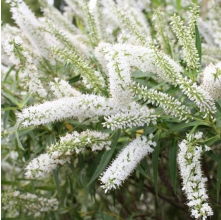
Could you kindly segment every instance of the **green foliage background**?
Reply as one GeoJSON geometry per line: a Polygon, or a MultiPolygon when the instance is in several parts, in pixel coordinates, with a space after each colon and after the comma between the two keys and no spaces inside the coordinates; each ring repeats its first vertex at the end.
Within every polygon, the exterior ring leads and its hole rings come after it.
{"type": "MultiPolygon", "coordinates": [[[[55,142],[61,136],[68,132],[76,130],[80,132],[88,128],[98,130],[102,128],[102,119],[95,125],[84,125],[75,120],[68,120],[51,124],[34,127],[24,128],[17,130],[16,125],[16,112],[34,103],[34,98],[30,96],[24,97],[16,92],[22,88],[18,79],[18,71],[14,77],[10,76],[11,70],[9,70],[2,82],[2,94],[4,101],[2,105],[2,111],[3,129],[7,131],[2,134],[2,155],[3,163],[7,162],[13,166],[8,171],[4,169],[2,173],[2,189],[19,189],[24,192],[29,192],[43,195],[48,198],[55,197],[60,201],[60,207],[58,211],[45,215],[43,219],[69,220],[74,219],[101,219],[105,220],[124,219],[134,219],[183,220],[190,219],[186,201],[181,191],[181,181],[177,174],[178,172],[175,157],[177,150],[177,142],[180,135],[185,136],[185,133],[199,128],[203,131],[214,133],[205,124],[197,122],[191,122],[184,124],[176,125],[176,121],[168,119],[166,124],[163,120],[159,125],[156,139],[159,139],[157,149],[152,156],[149,156],[143,160],[136,170],[121,188],[106,194],[99,186],[99,175],[110,161],[131,138],[134,138],[142,133],[149,134],[157,129],[153,127],[149,127],[124,130],[115,132],[113,139],[112,148],[115,151],[91,153],[89,150],[83,154],[77,155],[73,158],[73,162],[69,167],[65,166],[55,171],[51,177],[43,181],[39,180],[26,180],[23,175],[25,167],[31,159],[45,151],[45,147],[55,142]],[[14,158],[11,152],[18,152],[18,157],[14,158]],[[165,132],[171,132],[171,138],[166,137],[165,132]]],[[[219,155],[221,155],[221,146],[220,139],[215,138],[207,144],[213,147],[213,151],[209,152],[203,159],[202,166],[206,176],[208,177],[208,190],[210,198],[210,203],[214,211],[214,215],[211,219],[216,220],[221,218],[220,210],[221,206],[220,199],[218,201],[220,182],[221,170],[221,164],[219,155]]],[[[133,73],[134,80],[150,87],[159,86],[157,81],[153,79],[149,80],[152,75],[138,71],[133,73]]],[[[2,0],[2,19],[3,23],[13,23],[9,10],[9,6],[2,0]]],[[[26,0],[27,3],[37,16],[41,15],[38,2],[34,0],[26,0]]],[[[7,218],[5,210],[2,213],[2,219],[15,219],[19,220],[30,219],[34,217],[29,217],[21,210],[21,216],[14,218],[7,218]]],[[[50,67],[53,71],[63,73],[67,70],[74,71],[67,66],[63,67],[58,64],[56,66],[50,67]]],[[[218,120],[218,126],[221,126],[221,102],[217,102],[217,106],[218,112],[216,116],[218,120]]],[[[70,84],[77,85],[81,79],[78,75],[69,79],[70,84]]],[[[164,1],[154,0],[152,3],[153,8],[166,4],[164,1]]],[[[163,87],[169,95],[177,92],[177,88],[171,87],[170,89],[163,87]]],[[[180,1],[176,1],[178,13],[180,9],[180,1]]],[[[60,1],[56,1],[55,4],[59,9],[60,1]]]]}

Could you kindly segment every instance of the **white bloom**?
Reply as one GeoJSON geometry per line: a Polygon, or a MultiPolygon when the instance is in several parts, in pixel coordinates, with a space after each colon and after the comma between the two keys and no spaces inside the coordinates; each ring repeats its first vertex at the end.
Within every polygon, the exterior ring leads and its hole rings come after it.
{"type": "Polygon", "coordinates": [[[58,79],[60,78],[55,78],[55,82],[50,82],[50,89],[53,93],[56,98],[66,97],[75,96],[79,96],[82,94],[79,92],[75,89],[71,87],[69,83],[64,80],[58,79]]]}
{"type": "Polygon", "coordinates": [[[86,147],[91,147],[92,151],[101,150],[105,148],[107,150],[111,149],[109,147],[111,143],[110,139],[109,138],[109,134],[101,132],[95,131],[86,130],[86,131],[80,133],[76,132],[76,131],[71,134],[67,134],[66,136],[60,138],[60,142],[50,146],[48,149],[48,153],[52,155],[52,158],[56,159],[61,157],[63,155],[71,155],[75,153],[77,153],[78,154],[86,149],[86,147]]]}
{"type": "Polygon", "coordinates": [[[154,116],[154,110],[149,110],[147,107],[143,106],[139,106],[138,105],[136,109],[132,109],[127,112],[119,113],[106,117],[105,116],[105,121],[103,124],[104,127],[111,128],[111,130],[114,130],[118,128],[123,129],[125,129],[129,127],[138,126],[144,126],[146,123],[147,127],[151,122],[154,124],[156,124],[156,120],[157,118],[155,114],[154,116]]]}
{"type": "Polygon", "coordinates": [[[21,67],[21,72],[22,72],[24,76],[28,76],[28,83],[29,91],[33,94],[37,94],[41,97],[46,97],[47,93],[44,88],[41,81],[40,82],[38,72],[36,67],[37,66],[35,66],[32,58],[29,53],[23,46],[23,42],[20,36],[17,36],[7,35],[3,43],[3,48],[7,55],[8,55],[9,59],[10,62],[15,65],[21,67]]]}
{"type": "Polygon", "coordinates": [[[127,86],[131,83],[131,78],[130,73],[132,67],[136,67],[145,72],[151,72],[155,73],[164,80],[176,85],[178,83],[175,81],[181,78],[181,74],[182,68],[175,62],[165,54],[154,49],[139,46],[118,44],[113,45],[101,43],[97,49],[98,53],[94,52],[100,57],[100,52],[102,51],[107,62],[107,67],[109,79],[109,86],[111,94],[118,104],[123,106],[126,105],[132,101],[132,95],[127,86]]]}
{"type": "MultiPolygon", "coordinates": [[[[63,16],[59,10],[52,6],[51,6],[49,2],[48,1],[48,5],[45,1],[46,0],[41,0],[39,1],[42,6],[42,8],[41,8],[44,13],[44,16],[50,19],[57,25],[62,29],[69,32],[69,33],[74,34],[79,33],[80,31],[79,29],[63,16]]],[[[53,0],[49,0],[51,1],[53,0]]]]}
{"type": "Polygon", "coordinates": [[[178,81],[179,85],[180,83],[180,89],[186,94],[189,99],[190,100],[196,103],[200,110],[200,112],[205,112],[207,117],[207,114],[213,114],[216,112],[216,108],[214,100],[206,90],[199,86],[195,83],[191,82],[193,81],[191,80],[186,77],[179,80],[178,81]]]}
{"type": "Polygon", "coordinates": [[[130,87],[131,91],[133,92],[135,96],[137,96],[145,101],[145,102],[153,104],[158,105],[163,108],[164,112],[169,115],[173,116],[180,119],[181,120],[187,120],[190,116],[190,110],[185,106],[180,103],[182,102],[180,102],[173,97],[168,95],[168,94],[157,91],[158,90],[150,89],[148,91],[148,88],[144,86],[140,86],[139,84],[133,83],[130,87]]]}
{"type": "Polygon", "coordinates": [[[201,80],[201,82],[200,87],[204,90],[208,92],[214,99],[220,99],[221,97],[221,62],[220,62],[216,64],[215,65],[211,64],[206,67],[202,73],[201,80]]]}
{"type": "MultiPolygon", "coordinates": [[[[183,49],[184,59],[189,67],[196,69],[199,65],[199,57],[197,49],[195,45],[195,37],[194,39],[191,32],[191,27],[185,27],[182,20],[181,21],[181,17],[179,16],[174,15],[172,18],[172,28],[176,35],[178,39],[180,44],[181,44],[183,49]]],[[[195,24],[194,22],[194,26],[195,28],[195,24]]]]}
{"type": "Polygon", "coordinates": [[[204,220],[209,216],[213,215],[212,209],[207,202],[208,196],[206,192],[205,184],[207,180],[204,176],[201,167],[200,161],[203,150],[211,150],[207,146],[205,147],[196,143],[193,146],[193,143],[202,138],[203,132],[199,132],[192,135],[187,135],[187,139],[183,140],[179,145],[179,151],[177,160],[179,166],[180,172],[183,182],[183,187],[182,189],[185,193],[188,201],[187,205],[191,208],[191,212],[192,216],[196,218],[203,217],[204,220]]]}
{"type": "Polygon", "coordinates": [[[120,186],[133,171],[140,162],[148,153],[152,153],[155,149],[151,148],[156,146],[156,143],[154,142],[150,139],[149,140],[144,136],[137,138],[130,143],[121,151],[117,157],[102,175],[100,179],[103,185],[102,188],[104,188],[106,192],[112,189],[114,189],[120,186]]]}
{"type": "Polygon", "coordinates": [[[39,22],[32,12],[28,7],[22,0],[21,1],[15,0],[17,1],[11,1],[11,7],[12,17],[23,32],[29,39],[31,43],[35,48],[39,55],[41,55],[48,59],[49,57],[49,47],[53,45],[54,41],[52,36],[48,34],[46,34],[39,30],[40,24],[39,22]]]}
{"type": "Polygon", "coordinates": [[[70,157],[64,157],[59,159],[55,159],[50,155],[46,153],[44,154],[42,154],[36,158],[31,161],[25,169],[26,171],[25,176],[30,179],[39,179],[47,177],[50,173],[60,165],[64,165],[66,163],[70,161],[70,157]]]}
{"type": "Polygon", "coordinates": [[[57,199],[54,198],[48,199],[44,197],[40,197],[34,194],[32,194],[28,193],[24,194],[18,191],[9,191],[2,194],[2,202],[3,207],[1,207],[5,210],[20,210],[22,206],[22,211],[28,211],[27,215],[34,215],[35,217],[39,217],[43,214],[47,212],[53,211],[57,211],[59,203],[57,199]]]}
{"type": "MultiPolygon", "coordinates": [[[[103,52],[104,56],[107,61],[107,67],[109,78],[109,85],[110,91],[112,96],[119,105],[124,106],[129,104],[132,100],[132,95],[129,90],[129,86],[131,83],[131,79],[130,75],[131,67],[136,67],[145,72],[151,72],[156,74],[162,79],[174,85],[179,85],[184,94],[186,94],[190,100],[195,102],[200,109],[201,112],[214,113],[216,109],[214,101],[207,92],[202,89],[194,83],[189,79],[187,77],[183,78],[181,74],[182,70],[181,66],[174,61],[167,55],[160,51],[154,47],[148,48],[139,46],[129,45],[125,45],[117,44],[113,45],[101,43],[97,50],[103,52]]],[[[100,52],[96,53],[100,56],[100,52]]]]}
{"type": "Polygon", "coordinates": [[[82,120],[96,116],[100,116],[102,115],[106,116],[120,110],[115,108],[115,103],[110,99],[105,99],[104,97],[93,95],[83,95],[79,97],[66,97],[53,101],[27,108],[22,111],[22,113],[18,114],[18,118],[22,121],[23,126],[38,125],[65,119],[66,118],[78,118],[82,120]]]}

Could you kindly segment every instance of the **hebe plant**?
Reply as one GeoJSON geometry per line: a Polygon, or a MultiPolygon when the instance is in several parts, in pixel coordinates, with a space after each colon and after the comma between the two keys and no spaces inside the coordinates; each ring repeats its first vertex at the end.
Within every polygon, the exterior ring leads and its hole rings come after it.
{"type": "Polygon", "coordinates": [[[220,157],[221,137],[221,60],[221,25],[219,17],[221,10],[220,1],[210,1],[207,5],[200,3],[188,3],[184,1],[166,1],[160,4],[160,1],[113,0],[67,0],[61,11],[50,5],[44,0],[38,0],[42,7],[43,16],[37,18],[22,0],[8,0],[16,26],[3,25],[2,32],[2,119],[2,145],[3,193],[2,198],[3,217],[53,219],[188,219],[192,217],[196,219],[221,218],[219,197],[221,178],[221,161],[220,157]]]}

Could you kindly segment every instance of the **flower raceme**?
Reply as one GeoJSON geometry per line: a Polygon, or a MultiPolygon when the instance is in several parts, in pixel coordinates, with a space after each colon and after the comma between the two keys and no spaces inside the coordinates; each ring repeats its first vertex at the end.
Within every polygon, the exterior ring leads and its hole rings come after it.
{"type": "Polygon", "coordinates": [[[154,110],[150,110],[146,107],[142,106],[140,110],[133,109],[123,113],[118,113],[114,115],[108,116],[110,117],[104,117],[105,121],[103,124],[104,127],[111,128],[111,130],[120,129],[132,128],[134,126],[143,126],[146,124],[148,127],[151,121],[153,124],[157,124],[156,123],[157,116],[152,113],[156,112],[154,110]]]}
{"type": "Polygon", "coordinates": [[[205,68],[203,72],[202,71],[200,87],[206,91],[215,99],[220,99],[221,97],[221,62],[220,62],[216,64],[211,64],[205,68]]]}
{"type": "Polygon", "coordinates": [[[128,177],[133,171],[136,167],[147,154],[152,153],[154,150],[155,145],[156,147],[156,142],[152,141],[153,136],[154,135],[150,134],[148,139],[144,136],[139,137],[134,140],[130,143],[119,153],[117,157],[101,176],[100,179],[102,183],[102,188],[104,188],[106,192],[112,189],[115,189],[119,187],[128,177]]]}
{"type": "Polygon", "coordinates": [[[9,191],[7,192],[2,194],[3,210],[14,210],[16,213],[21,207],[29,214],[27,215],[33,216],[36,218],[42,217],[45,213],[58,210],[58,206],[59,204],[58,200],[54,198],[48,199],[47,198],[38,196],[34,194],[28,193],[24,194],[19,191],[9,191]]]}
{"type": "Polygon", "coordinates": [[[180,173],[183,181],[183,187],[182,189],[185,193],[188,201],[187,205],[191,208],[191,215],[197,219],[201,217],[205,219],[209,216],[213,215],[213,212],[207,201],[208,197],[206,190],[205,184],[207,179],[203,174],[200,161],[203,152],[210,150],[210,148],[199,143],[198,143],[202,138],[203,132],[199,132],[191,135],[187,133],[187,138],[180,142],[179,147],[179,151],[177,160],[180,169],[180,173]]]}
{"type": "MultiPolygon", "coordinates": [[[[196,48],[195,33],[199,11],[198,7],[193,5],[187,27],[181,17],[174,15],[172,19],[172,28],[178,40],[173,39],[171,45],[167,43],[175,35],[167,36],[167,32],[156,34],[160,45],[156,45],[154,36],[158,29],[161,33],[169,20],[169,16],[161,25],[157,24],[167,13],[156,12],[153,18],[155,31],[151,29],[142,5],[147,4],[142,1],[114,1],[110,0],[100,1],[89,1],[65,0],[73,11],[75,24],[65,17],[65,13],[61,13],[44,0],[39,0],[43,7],[44,17],[37,18],[22,0],[10,0],[11,10],[15,21],[19,28],[12,32],[12,28],[4,28],[3,54],[9,69],[14,65],[16,70],[24,75],[28,85],[30,94],[37,98],[38,103],[20,110],[20,106],[17,114],[18,122],[24,127],[37,126],[73,118],[87,127],[76,127],[73,133],[67,133],[57,142],[47,147],[46,152],[31,160],[27,166],[25,176],[31,179],[42,179],[48,177],[52,171],[67,163],[72,163],[76,154],[84,153],[88,148],[92,151],[101,150],[110,150],[113,132],[117,129],[123,129],[132,140],[120,152],[116,158],[102,174],[100,179],[105,192],[119,187],[136,168],[143,158],[154,151],[157,144],[153,139],[153,135],[148,133],[134,139],[133,132],[144,127],[166,130],[166,139],[174,138],[174,134],[170,132],[171,123],[175,123],[179,120],[185,122],[196,120],[205,121],[204,125],[216,127],[212,120],[217,110],[215,103],[221,96],[220,62],[214,62],[206,67],[199,76],[199,85],[191,75],[192,71],[200,72],[200,61],[198,52],[196,48]],[[137,70],[141,71],[144,77],[133,77],[137,70]],[[160,115],[158,106],[162,108],[167,117],[160,115]],[[92,127],[100,130],[87,130],[92,127]],[[177,54],[173,54],[172,47],[177,54]]],[[[200,160],[203,152],[209,149],[202,144],[202,133],[195,133],[182,140],[179,145],[178,162],[183,183],[183,190],[187,197],[188,203],[193,217],[197,218],[201,217],[205,219],[212,214],[212,210],[207,201],[208,197],[206,193],[205,185],[206,179],[201,171],[200,160]]],[[[213,48],[205,44],[207,60],[218,61],[220,54],[211,55],[209,51],[220,51],[214,47],[218,39],[213,37],[204,40],[212,43],[213,48]]],[[[175,137],[180,139],[184,136],[181,130],[175,137]]],[[[21,195],[16,192],[14,196],[21,195]]]]}
{"type": "Polygon", "coordinates": [[[138,84],[133,83],[130,87],[131,91],[133,92],[135,96],[137,96],[144,101],[148,103],[154,104],[163,108],[164,112],[168,115],[170,115],[181,120],[186,120],[189,118],[191,118],[190,114],[190,110],[184,105],[183,105],[177,100],[173,97],[168,95],[168,94],[160,92],[156,90],[152,89],[148,90],[146,86],[142,86],[138,84]]]}
{"type": "Polygon", "coordinates": [[[60,138],[60,142],[59,142],[48,147],[47,152],[38,156],[38,157],[32,160],[25,169],[27,170],[25,174],[27,178],[33,179],[40,178],[44,178],[48,176],[52,171],[60,166],[70,162],[71,158],[71,155],[75,154],[79,154],[81,152],[85,151],[86,147],[90,147],[93,151],[105,149],[109,151],[111,142],[108,134],[94,131],[86,130],[86,131],[79,133],[75,131],[71,134],[67,134],[66,136],[60,138]]]}
{"type": "Polygon", "coordinates": [[[45,154],[42,154],[36,158],[35,158],[31,161],[29,163],[25,168],[26,172],[25,174],[26,178],[31,179],[40,179],[48,177],[52,172],[54,170],[60,166],[61,165],[63,165],[70,161],[70,157],[66,157],[55,159],[50,155],[47,153],[43,153],[45,154]]]}
{"type": "Polygon", "coordinates": [[[111,149],[109,147],[111,143],[109,135],[106,133],[94,131],[87,130],[80,133],[76,132],[76,131],[71,134],[67,134],[66,136],[60,138],[60,142],[55,144],[48,147],[48,152],[50,155],[51,153],[53,158],[58,158],[62,155],[71,155],[75,153],[79,154],[80,152],[85,151],[86,147],[90,146],[91,150],[93,151],[105,149],[107,150],[111,149]]]}

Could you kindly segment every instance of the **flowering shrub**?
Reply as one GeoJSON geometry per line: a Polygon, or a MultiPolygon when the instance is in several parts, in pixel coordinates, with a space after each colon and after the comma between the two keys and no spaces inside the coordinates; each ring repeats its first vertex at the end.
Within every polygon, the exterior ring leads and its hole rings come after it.
{"type": "Polygon", "coordinates": [[[130,1],[94,0],[87,1],[67,0],[60,11],[43,0],[38,0],[42,7],[43,15],[37,18],[22,0],[8,0],[16,26],[4,24],[2,28],[2,119],[2,143],[3,195],[3,217],[25,217],[47,219],[90,219],[85,216],[97,219],[106,219],[104,215],[114,219],[187,219],[191,216],[196,219],[206,219],[212,216],[216,219],[221,218],[219,211],[219,197],[221,178],[221,161],[220,157],[221,137],[221,24],[219,17],[221,10],[221,1],[211,1],[205,6],[200,0],[197,4],[186,1],[166,1],[162,4],[158,1],[128,0],[130,1]],[[175,207],[178,211],[171,215],[170,210],[175,207]],[[158,204],[165,206],[165,210],[159,209],[158,204]],[[125,202],[126,199],[132,200],[131,204],[125,202]],[[179,170],[177,177],[177,163],[179,170]]]}

